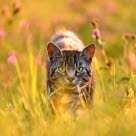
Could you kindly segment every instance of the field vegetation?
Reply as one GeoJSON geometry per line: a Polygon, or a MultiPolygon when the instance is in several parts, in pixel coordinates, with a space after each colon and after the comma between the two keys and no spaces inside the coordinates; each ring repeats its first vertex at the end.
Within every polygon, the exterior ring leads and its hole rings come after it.
{"type": "Polygon", "coordinates": [[[16,1],[10,0],[1,0],[0,3],[0,135],[3,136],[9,135],[10,136],[38,136],[36,135],[45,136],[47,135],[52,136],[71,136],[75,135],[82,136],[136,136],[136,54],[136,6],[136,0],[53,0],[20,0],[16,1]],[[46,50],[47,44],[55,31],[63,28],[68,29],[78,34],[83,41],[85,46],[89,45],[91,43],[95,43],[97,47],[95,56],[93,62],[93,66],[96,78],[96,89],[93,104],[91,110],[87,110],[83,115],[76,116],[76,117],[68,113],[58,113],[55,117],[49,113],[48,99],[46,87],[46,62],[45,62],[47,55],[46,50]]]}

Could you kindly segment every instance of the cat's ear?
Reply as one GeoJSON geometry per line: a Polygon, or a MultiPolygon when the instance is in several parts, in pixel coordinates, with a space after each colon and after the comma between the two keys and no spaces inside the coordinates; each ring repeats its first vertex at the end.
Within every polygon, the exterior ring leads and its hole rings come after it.
{"type": "Polygon", "coordinates": [[[85,48],[81,53],[81,54],[88,62],[92,62],[91,61],[95,53],[96,46],[94,45],[96,44],[91,44],[85,48]]]}
{"type": "Polygon", "coordinates": [[[50,60],[51,60],[55,57],[60,56],[62,53],[58,47],[52,43],[48,43],[47,49],[50,60]]]}

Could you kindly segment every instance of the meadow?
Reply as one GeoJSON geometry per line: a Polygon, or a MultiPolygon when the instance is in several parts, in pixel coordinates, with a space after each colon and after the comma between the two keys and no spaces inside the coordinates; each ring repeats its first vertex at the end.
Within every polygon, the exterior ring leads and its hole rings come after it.
{"type": "Polygon", "coordinates": [[[75,135],[96,136],[136,136],[136,18],[135,16],[136,12],[135,8],[136,2],[135,0],[57,0],[59,1],[51,0],[19,0],[15,1],[11,0],[1,0],[0,3],[0,136],[38,136],[36,135],[44,136],[71,136],[75,135]],[[95,43],[97,47],[95,56],[93,62],[93,67],[95,72],[96,82],[96,89],[94,97],[94,101],[91,110],[86,110],[85,114],[75,117],[68,113],[58,113],[55,117],[50,114],[48,104],[49,95],[47,95],[46,84],[46,62],[45,62],[47,55],[46,50],[47,44],[55,31],[64,28],[68,29],[77,33],[84,43],[85,47],[91,43],[95,43]]]}

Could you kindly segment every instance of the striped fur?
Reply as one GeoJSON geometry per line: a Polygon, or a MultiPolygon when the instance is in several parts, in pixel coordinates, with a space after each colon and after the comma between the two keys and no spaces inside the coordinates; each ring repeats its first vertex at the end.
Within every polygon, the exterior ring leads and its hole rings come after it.
{"type": "Polygon", "coordinates": [[[90,103],[92,103],[95,85],[93,71],[91,65],[92,60],[95,50],[95,46],[93,45],[89,45],[86,49],[84,46],[82,42],[73,32],[67,31],[59,31],[52,37],[51,42],[52,43],[49,43],[47,48],[48,52],[49,59],[48,60],[48,68],[47,66],[48,72],[48,83],[47,81],[48,89],[48,93],[51,94],[53,93],[51,99],[56,105],[60,105],[61,98],[63,98],[63,96],[67,95],[69,100],[67,104],[67,105],[64,106],[66,107],[74,109],[78,104],[78,106],[80,105],[81,107],[81,99],[83,99],[84,100],[86,104],[90,105],[90,103]],[[66,72],[60,72],[57,68],[61,66],[62,66],[66,68],[66,72]],[[83,72],[76,72],[76,68],[77,68],[79,67],[83,68],[83,72]]]}
{"type": "Polygon", "coordinates": [[[70,31],[62,30],[60,31],[59,31],[53,36],[51,40],[52,42],[53,43],[58,46],[61,50],[75,50],[82,51],[84,48],[84,46],[82,42],[77,36],[77,35],[70,31]]]}

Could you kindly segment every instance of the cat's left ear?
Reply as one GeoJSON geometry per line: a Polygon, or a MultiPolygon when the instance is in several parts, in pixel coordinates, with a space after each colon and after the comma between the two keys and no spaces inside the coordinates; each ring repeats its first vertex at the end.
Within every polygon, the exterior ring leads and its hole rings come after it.
{"type": "Polygon", "coordinates": [[[48,43],[47,49],[50,60],[52,61],[55,57],[63,55],[62,54],[62,53],[58,47],[52,43],[48,43]]]}
{"type": "Polygon", "coordinates": [[[91,61],[95,53],[96,46],[94,45],[96,44],[91,44],[85,48],[81,53],[81,54],[88,62],[92,62],[91,61]]]}

